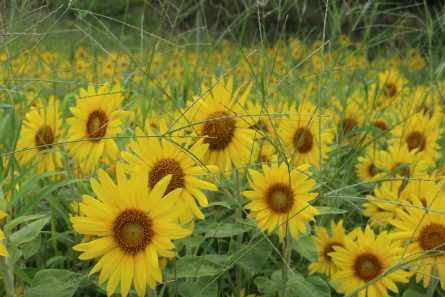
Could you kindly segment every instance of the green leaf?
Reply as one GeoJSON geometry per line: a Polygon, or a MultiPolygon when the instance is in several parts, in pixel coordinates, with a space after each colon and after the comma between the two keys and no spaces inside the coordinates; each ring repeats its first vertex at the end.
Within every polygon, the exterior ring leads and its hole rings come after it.
{"type": "Polygon", "coordinates": [[[318,261],[318,249],[315,240],[311,237],[304,235],[300,234],[299,239],[297,240],[292,239],[291,242],[292,248],[295,250],[302,256],[311,262],[314,262],[318,261]]]}
{"type": "Polygon", "coordinates": [[[228,209],[231,209],[230,205],[228,203],[221,201],[215,201],[217,202],[213,202],[208,204],[208,208],[216,206],[220,206],[228,209]]]}
{"type": "Polygon", "coordinates": [[[23,257],[26,259],[28,259],[34,255],[38,252],[41,244],[41,237],[39,236],[37,236],[35,240],[25,243],[21,246],[21,250],[23,251],[23,257]]]}
{"type": "Polygon", "coordinates": [[[14,228],[20,224],[27,222],[32,221],[48,216],[48,214],[34,214],[36,215],[32,215],[22,216],[17,218],[6,224],[4,228],[4,232],[7,234],[9,234],[12,230],[14,228]]]}
{"type": "Polygon", "coordinates": [[[15,268],[14,266],[14,272],[18,277],[24,281],[29,285],[33,284],[32,283],[32,280],[25,271],[20,268],[16,266],[15,268]]]}
{"type": "Polygon", "coordinates": [[[421,297],[425,296],[425,293],[421,293],[414,289],[409,288],[408,290],[407,288],[407,290],[403,292],[402,297],[421,297]]]}
{"type": "MultiPolygon", "coordinates": [[[[9,191],[21,180],[26,181],[26,184],[22,185],[19,190],[16,194],[12,196],[11,200],[8,205],[8,209],[10,209],[17,206],[19,201],[26,196],[30,194],[31,190],[38,186],[39,181],[49,177],[65,173],[65,171],[58,172],[48,172],[42,173],[35,175],[30,178],[27,174],[23,173],[14,180],[14,184],[10,183],[5,186],[5,191],[9,191]]],[[[34,164],[30,167],[37,167],[34,164]]]]}
{"type": "Polygon", "coordinates": [[[225,256],[217,255],[207,255],[203,256],[185,256],[178,260],[176,264],[176,278],[192,277],[211,276],[216,274],[221,271],[225,267],[222,264],[226,258],[225,256]]]}
{"type": "Polygon", "coordinates": [[[180,295],[184,297],[195,297],[203,296],[207,297],[218,296],[218,285],[216,281],[210,282],[214,279],[210,277],[204,277],[192,282],[185,282],[181,283],[179,287],[180,295]]]}
{"type": "Polygon", "coordinates": [[[254,282],[257,287],[258,291],[263,294],[269,294],[274,293],[280,290],[285,287],[285,282],[280,280],[278,281],[274,281],[268,278],[260,276],[260,277],[255,278],[254,282]]]}
{"type": "Polygon", "coordinates": [[[69,180],[64,180],[56,183],[52,183],[44,187],[43,188],[35,197],[21,209],[21,214],[25,215],[31,212],[40,202],[42,200],[48,197],[50,193],[51,193],[61,187],[76,183],[83,180],[79,179],[71,179],[69,180]]]}
{"type": "Polygon", "coordinates": [[[50,296],[65,297],[70,297],[74,295],[76,291],[81,280],[85,278],[85,276],[80,274],[65,270],[51,269],[45,269],[47,270],[42,270],[36,273],[33,279],[32,284],[30,287],[25,288],[24,293],[24,297],[46,297],[50,296]]]}
{"type": "Polygon", "coordinates": [[[219,223],[213,223],[215,224],[210,224],[207,228],[206,237],[213,237],[220,238],[229,237],[244,233],[251,230],[253,228],[250,226],[241,224],[219,223]]]}
{"type": "Polygon", "coordinates": [[[326,207],[320,206],[316,208],[318,209],[320,213],[318,215],[336,214],[342,214],[347,212],[347,210],[345,210],[333,207],[326,207]]]}
{"type": "Polygon", "coordinates": [[[230,244],[229,254],[232,259],[237,259],[237,264],[241,266],[247,274],[251,276],[256,274],[260,272],[269,259],[272,253],[272,248],[271,243],[266,240],[262,240],[262,241],[258,243],[256,242],[252,243],[255,245],[252,249],[251,245],[245,244],[241,244],[233,240],[230,244]],[[248,249],[249,251],[245,253],[248,249]],[[238,258],[242,256],[243,254],[242,258],[238,258]]]}
{"type": "Polygon", "coordinates": [[[290,292],[294,292],[296,296],[307,297],[330,297],[330,288],[326,281],[319,277],[310,277],[305,279],[300,275],[296,273],[295,274],[291,273],[291,276],[288,282],[290,292]]]}
{"type": "Polygon", "coordinates": [[[27,225],[15,232],[9,237],[10,241],[13,246],[17,247],[22,244],[30,242],[37,238],[39,236],[42,229],[49,221],[50,217],[48,216],[43,218],[42,218],[35,221],[27,225]]]}

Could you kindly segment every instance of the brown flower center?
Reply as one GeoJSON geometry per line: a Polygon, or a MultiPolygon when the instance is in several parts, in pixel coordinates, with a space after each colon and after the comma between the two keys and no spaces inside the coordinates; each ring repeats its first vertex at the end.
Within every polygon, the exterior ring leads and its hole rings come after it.
{"type": "Polygon", "coordinates": [[[250,126],[250,128],[260,132],[266,133],[270,132],[268,130],[268,128],[264,120],[260,119],[254,125],[250,126]]]}
{"type": "Polygon", "coordinates": [[[229,116],[226,112],[215,112],[207,118],[208,121],[204,123],[202,130],[202,135],[206,135],[209,137],[205,139],[205,143],[209,143],[209,150],[224,150],[232,141],[236,127],[236,121],[232,118],[223,118],[229,116]]]}
{"type": "Polygon", "coordinates": [[[360,278],[366,282],[368,282],[375,278],[381,274],[383,269],[381,262],[374,254],[370,253],[364,253],[357,256],[354,261],[354,271],[356,276],[360,278]]]}
{"type": "Polygon", "coordinates": [[[358,122],[355,120],[351,118],[346,118],[342,120],[341,125],[343,132],[345,135],[349,133],[353,130],[358,128],[358,122]]]}
{"type": "Polygon", "coordinates": [[[389,97],[390,98],[394,97],[397,93],[397,86],[395,84],[391,83],[386,83],[383,88],[383,90],[382,92],[385,97],[389,97]]]}
{"type": "Polygon", "coordinates": [[[121,250],[125,253],[133,255],[144,250],[148,243],[149,245],[154,234],[152,227],[152,221],[145,212],[137,209],[128,209],[121,212],[119,216],[114,220],[113,227],[113,238],[121,250]]]}
{"type": "Polygon", "coordinates": [[[268,205],[270,209],[277,213],[286,213],[290,211],[294,203],[294,195],[288,185],[284,184],[275,184],[270,186],[266,193],[266,200],[268,205]]]}
{"type": "Polygon", "coordinates": [[[306,153],[310,151],[313,147],[313,136],[311,132],[307,129],[303,127],[299,127],[295,132],[293,138],[293,142],[297,151],[301,153],[306,153]]]}
{"type": "Polygon", "coordinates": [[[335,251],[334,248],[335,246],[339,246],[343,247],[343,244],[339,242],[335,241],[331,241],[333,242],[328,243],[325,247],[322,254],[328,261],[332,261],[332,257],[328,254],[335,251]]]}
{"type": "Polygon", "coordinates": [[[374,164],[369,164],[368,169],[368,173],[370,177],[374,177],[378,172],[378,170],[375,166],[374,164]]]}
{"type": "Polygon", "coordinates": [[[151,190],[161,179],[167,175],[171,174],[172,178],[164,194],[165,195],[178,188],[184,188],[184,173],[181,166],[179,162],[172,158],[160,158],[154,162],[153,166],[149,174],[149,178],[148,183],[151,190]]]}
{"type": "Polygon", "coordinates": [[[406,137],[406,142],[410,151],[417,148],[419,151],[423,151],[425,149],[426,143],[426,138],[424,134],[422,132],[418,131],[412,131],[414,132],[410,132],[406,137]]]}
{"type": "Polygon", "coordinates": [[[36,147],[40,151],[44,150],[49,149],[51,148],[54,141],[54,135],[52,130],[50,126],[44,125],[37,131],[34,138],[36,147]]]}
{"type": "MultiPolygon", "coordinates": [[[[87,125],[87,134],[88,138],[101,138],[105,136],[107,130],[108,118],[105,112],[101,110],[96,110],[89,114],[87,125]]],[[[91,141],[100,141],[100,139],[94,139],[91,141]]]]}
{"type": "Polygon", "coordinates": [[[399,162],[394,165],[391,171],[392,171],[394,175],[401,175],[399,176],[409,177],[410,175],[410,170],[409,165],[399,162]]]}
{"type": "Polygon", "coordinates": [[[388,128],[385,122],[380,120],[378,122],[377,120],[374,124],[374,126],[384,132],[384,130],[385,132],[388,128]]]}
{"type": "Polygon", "coordinates": [[[445,252],[445,226],[440,224],[435,223],[431,223],[431,224],[424,226],[421,230],[419,234],[419,239],[418,237],[419,244],[423,250],[433,250],[433,249],[445,252]]]}

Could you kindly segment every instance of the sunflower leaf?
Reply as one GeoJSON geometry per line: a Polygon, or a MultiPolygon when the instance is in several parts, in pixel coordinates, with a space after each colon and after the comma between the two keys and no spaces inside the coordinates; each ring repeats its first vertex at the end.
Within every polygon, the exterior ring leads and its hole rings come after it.
{"type": "Polygon", "coordinates": [[[342,214],[347,212],[347,210],[341,209],[334,207],[330,207],[320,206],[316,208],[318,209],[320,213],[317,215],[335,214],[342,214]]]}
{"type": "Polygon", "coordinates": [[[215,224],[210,224],[207,228],[206,237],[213,237],[220,238],[229,237],[244,233],[251,230],[252,228],[251,226],[238,224],[224,223],[213,223],[215,224]]]}
{"type": "Polygon", "coordinates": [[[66,270],[52,269],[45,269],[47,270],[42,270],[36,273],[32,281],[32,286],[25,288],[24,293],[24,297],[44,297],[51,296],[66,297],[70,297],[74,295],[78,287],[80,282],[86,277],[83,275],[66,270]]]}
{"type": "Polygon", "coordinates": [[[37,238],[40,234],[40,233],[43,228],[49,221],[50,217],[46,216],[31,223],[27,225],[15,232],[9,237],[11,244],[15,247],[17,247],[22,244],[30,242],[37,238]]]}
{"type": "Polygon", "coordinates": [[[216,274],[226,267],[222,264],[225,262],[226,258],[225,256],[215,255],[206,255],[204,256],[185,256],[178,260],[176,264],[176,277],[179,278],[192,277],[211,276],[216,274]]]}
{"type": "Polygon", "coordinates": [[[295,250],[302,256],[308,260],[312,262],[316,262],[318,259],[318,250],[315,241],[310,237],[309,236],[300,234],[300,236],[298,240],[291,240],[291,245],[294,250],[295,250]]]}

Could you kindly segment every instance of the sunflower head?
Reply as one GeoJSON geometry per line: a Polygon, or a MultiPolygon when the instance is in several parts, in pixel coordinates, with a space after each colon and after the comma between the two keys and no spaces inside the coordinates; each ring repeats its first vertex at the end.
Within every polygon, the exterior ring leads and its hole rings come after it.
{"type": "Polygon", "coordinates": [[[353,241],[350,237],[346,237],[344,246],[334,246],[334,252],[330,253],[333,262],[337,265],[338,269],[332,276],[332,282],[339,284],[336,291],[346,294],[350,294],[360,292],[359,294],[365,296],[386,296],[388,290],[398,293],[398,289],[395,283],[407,283],[411,274],[399,268],[385,275],[384,274],[388,269],[395,266],[403,253],[403,248],[400,242],[391,240],[389,234],[385,230],[376,236],[368,224],[364,232],[360,229],[353,232],[357,238],[353,241]]]}
{"type": "Polygon", "coordinates": [[[136,170],[131,178],[127,179],[122,167],[117,165],[117,184],[102,170],[99,171],[99,180],[91,179],[91,185],[98,198],[84,195],[80,204],[80,215],[71,218],[74,230],[81,234],[97,237],[90,241],[76,245],[73,249],[82,252],[79,259],[86,260],[99,258],[98,262],[92,269],[90,274],[100,271],[99,284],[104,283],[108,278],[107,295],[112,295],[120,281],[122,296],[127,296],[133,282],[138,296],[144,296],[147,284],[153,288],[157,282],[162,282],[162,277],[158,259],[160,256],[167,257],[174,255],[172,240],[184,237],[191,232],[177,225],[177,220],[184,208],[182,204],[178,202],[180,191],[176,190],[164,195],[172,177],[169,175],[160,180],[150,191],[146,185],[147,178],[147,172],[140,170],[136,170]]]}
{"type": "Polygon", "coordinates": [[[280,165],[274,163],[270,166],[263,164],[264,177],[258,172],[253,170],[249,170],[249,174],[252,178],[249,182],[252,190],[243,192],[244,196],[252,201],[244,207],[250,210],[249,216],[257,219],[260,229],[269,231],[269,234],[277,228],[280,239],[284,238],[288,226],[291,235],[295,238],[298,238],[298,232],[305,232],[306,228],[303,222],[314,220],[314,216],[319,211],[308,203],[318,195],[309,191],[315,186],[315,181],[311,179],[307,164],[294,169],[290,169],[283,163],[280,165]]]}

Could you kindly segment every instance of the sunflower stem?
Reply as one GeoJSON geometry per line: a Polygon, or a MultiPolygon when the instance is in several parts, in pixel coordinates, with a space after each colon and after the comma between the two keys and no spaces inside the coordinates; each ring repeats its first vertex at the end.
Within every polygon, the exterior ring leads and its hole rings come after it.
{"type": "Polygon", "coordinates": [[[289,241],[286,237],[283,242],[283,255],[284,257],[282,269],[282,278],[284,285],[284,287],[282,291],[282,297],[287,297],[287,283],[289,276],[289,269],[288,267],[290,264],[292,249],[289,241]]]}
{"type": "Polygon", "coordinates": [[[8,257],[0,257],[1,274],[6,294],[5,296],[10,297],[15,297],[14,276],[12,265],[8,265],[8,257]]]}
{"type": "Polygon", "coordinates": [[[147,295],[150,297],[155,297],[157,296],[156,287],[155,288],[147,290],[147,295]]]}
{"type": "Polygon", "coordinates": [[[426,296],[429,297],[435,296],[435,292],[439,283],[439,278],[437,269],[437,265],[433,265],[432,276],[434,276],[430,279],[430,283],[428,287],[426,296]]]}
{"type": "MultiPolygon", "coordinates": [[[[236,208],[236,220],[241,220],[242,218],[242,213],[241,209],[242,205],[241,200],[241,184],[240,175],[238,169],[235,172],[235,195],[239,205],[236,208]]],[[[241,289],[242,275],[241,267],[238,263],[238,265],[236,265],[236,292],[235,296],[240,296],[241,289]]],[[[236,237],[236,239],[237,243],[241,246],[242,245],[243,235],[239,233],[236,237]]]]}
{"type": "MultiPolygon", "coordinates": [[[[57,229],[56,224],[57,226],[56,218],[53,214],[51,217],[51,234],[57,234],[57,229]]],[[[54,250],[56,256],[58,253],[57,244],[57,240],[55,239],[53,239],[51,243],[52,245],[53,250],[54,250]]]]}

